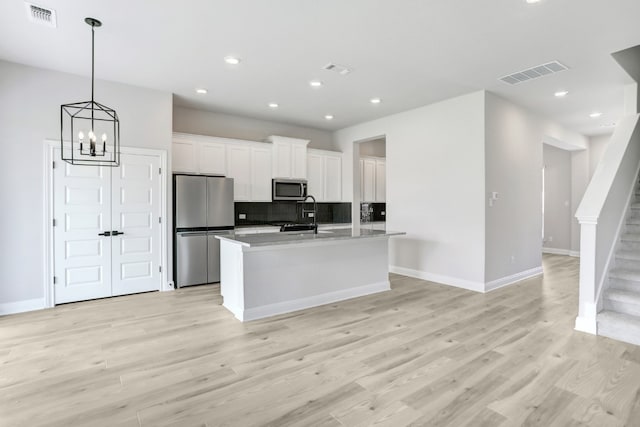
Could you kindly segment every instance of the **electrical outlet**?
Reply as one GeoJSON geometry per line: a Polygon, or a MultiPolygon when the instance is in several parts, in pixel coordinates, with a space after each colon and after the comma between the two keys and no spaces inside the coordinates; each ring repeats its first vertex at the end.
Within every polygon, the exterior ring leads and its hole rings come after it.
{"type": "Polygon", "coordinates": [[[514,264],[515,262],[515,256],[513,255],[511,255],[510,260],[511,260],[511,264],[514,264]]]}
{"type": "Polygon", "coordinates": [[[553,236],[549,236],[548,239],[549,242],[552,242],[553,240],[553,236]]]}
{"type": "Polygon", "coordinates": [[[308,212],[307,215],[309,218],[314,217],[314,213],[312,212],[308,212]]]}
{"type": "Polygon", "coordinates": [[[244,213],[240,213],[238,216],[238,218],[242,220],[242,219],[246,219],[246,214],[244,213]]]}

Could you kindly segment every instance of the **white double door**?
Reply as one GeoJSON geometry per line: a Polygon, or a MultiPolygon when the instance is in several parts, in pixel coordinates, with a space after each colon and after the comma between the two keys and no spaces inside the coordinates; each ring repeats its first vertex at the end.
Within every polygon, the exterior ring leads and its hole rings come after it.
{"type": "Polygon", "coordinates": [[[161,192],[160,156],[121,153],[121,167],[74,166],[60,160],[60,150],[55,150],[55,161],[53,190],[54,208],[54,300],[56,304],[157,290],[161,288],[161,259],[162,237],[160,220],[162,196],[161,192]]]}

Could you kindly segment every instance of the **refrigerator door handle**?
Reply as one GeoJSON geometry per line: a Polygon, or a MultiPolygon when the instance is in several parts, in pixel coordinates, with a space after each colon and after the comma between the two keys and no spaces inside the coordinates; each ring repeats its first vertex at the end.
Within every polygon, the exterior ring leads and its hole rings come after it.
{"type": "Polygon", "coordinates": [[[178,237],[189,236],[203,236],[207,235],[207,232],[203,231],[201,232],[178,232],[177,235],[178,237]]]}
{"type": "Polygon", "coordinates": [[[98,233],[99,236],[107,236],[105,237],[111,236],[111,232],[110,231],[106,231],[102,233],[98,233]]]}

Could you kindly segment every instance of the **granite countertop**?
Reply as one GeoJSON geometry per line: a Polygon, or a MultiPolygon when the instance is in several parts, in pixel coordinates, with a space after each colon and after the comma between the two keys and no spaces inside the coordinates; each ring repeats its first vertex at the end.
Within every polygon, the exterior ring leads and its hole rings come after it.
{"type": "Polygon", "coordinates": [[[347,229],[327,230],[320,230],[317,235],[310,231],[305,231],[252,234],[233,234],[216,236],[218,239],[232,242],[247,247],[259,247],[290,244],[301,244],[322,241],[350,240],[355,239],[388,237],[407,234],[404,232],[398,232],[377,230],[361,229],[359,233],[355,236],[351,228],[347,229]]]}

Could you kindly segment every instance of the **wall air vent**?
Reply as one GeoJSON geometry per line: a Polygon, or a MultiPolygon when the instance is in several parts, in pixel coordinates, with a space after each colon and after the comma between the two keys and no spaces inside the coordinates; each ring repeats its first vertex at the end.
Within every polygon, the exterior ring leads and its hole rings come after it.
{"type": "Polygon", "coordinates": [[[346,75],[350,73],[351,71],[350,69],[344,66],[333,63],[329,63],[322,68],[325,70],[332,71],[337,73],[341,75],[346,75]]]}
{"type": "Polygon", "coordinates": [[[504,76],[499,79],[505,83],[513,85],[552,74],[569,69],[568,67],[557,61],[553,61],[548,63],[530,68],[519,72],[504,76]]]}
{"type": "Polygon", "coordinates": [[[42,24],[54,28],[57,26],[56,21],[56,15],[55,10],[36,5],[31,3],[25,2],[26,7],[29,19],[32,22],[42,24]]]}

